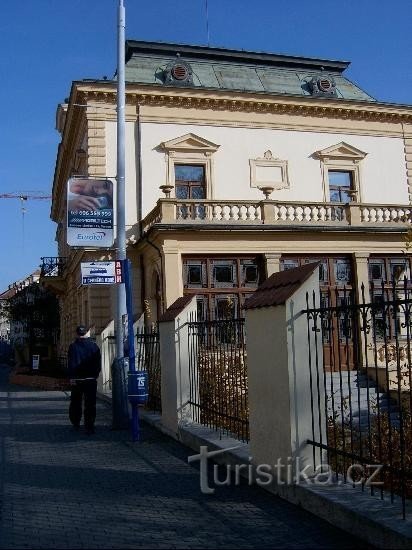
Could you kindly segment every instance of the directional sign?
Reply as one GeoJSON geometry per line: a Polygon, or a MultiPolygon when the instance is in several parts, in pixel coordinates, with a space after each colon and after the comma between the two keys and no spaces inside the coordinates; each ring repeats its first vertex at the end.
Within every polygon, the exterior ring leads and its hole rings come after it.
{"type": "Polygon", "coordinates": [[[114,284],[123,282],[123,276],[122,261],[96,261],[94,262],[81,262],[81,277],[83,285],[96,284],[114,284]]]}

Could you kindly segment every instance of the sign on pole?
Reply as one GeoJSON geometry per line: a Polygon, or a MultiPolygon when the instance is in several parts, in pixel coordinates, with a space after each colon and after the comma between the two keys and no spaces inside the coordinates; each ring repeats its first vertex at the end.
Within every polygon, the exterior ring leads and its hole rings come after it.
{"type": "Polygon", "coordinates": [[[123,275],[122,262],[118,261],[97,261],[93,262],[81,262],[81,281],[83,285],[98,284],[114,284],[123,282],[123,275]]]}
{"type": "Polygon", "coordinates": [[[113,246],[114,236],[113,182],[106,179],[72,178],[67,183],[67,244],[71,246],[94,248],[109,247],[113,246]]]}
{"type": "Polygon", "coordinates": [[[36,354],[37,355],[33,354],[32,357],[32,369],[34,370],[38,370],[39,368],[40,359],[40,355],[36,354]]]}

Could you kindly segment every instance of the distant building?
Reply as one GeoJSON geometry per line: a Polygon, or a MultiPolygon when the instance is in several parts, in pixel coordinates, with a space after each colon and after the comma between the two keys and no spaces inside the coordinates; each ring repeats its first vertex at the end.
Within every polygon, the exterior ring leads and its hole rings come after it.
{"type": "Polygon", "coordinates": [[[23,280],[13,283],[6,292],[7,296],[7,311],[9,327],[9,342],[15,352],[17,363],[29,365],[33,354],[40,354],[40,366],[45,367],[57,366],[56,347],[59,335],[59,312],[57,299],[54,294],[40,284],[40,270],[37,270],[23,280]]]}
{"type": "Polygon", "coordinates": [[[10,342],[10,324],[9,307],[9,303],[10,299],[14,296],[15,290],[9,287],[8,289],[0,294],[0,341],[10,342]]]}
{"type": "MultiPolygon", "coordinates": [[[[390,282],[410,273],[410,256],[405,253],[405,237],[411,218],[412,168],[412,107],[379,102],[345,77],[347,62],[173,44],[127,41],[126,46],[126,216],[128,247],[127,253],[133,264],[134,302],[137,314],[145,313],[147,322],[152,322],[182,294],[197,295],[199,315],[213,317],[223,314],[242,315],[242,303],[264,278],[277,271],[315,261],[321,263],[321,290],[333,290],[337,301],[344,286],[359,294],[363,283],[368,294],[371,282],[390,282]]],[[[54,178],[51,217],[57,225],[58,258],[47,259],[41,279],[59,294],[62,334],[60,347],[66,349],[78,322],[94,325],[98,334],[114,317],[113,288],[80,286],[80,261],[115,257],[114,251],[91,252],[66,246],[66,182],[72,176],[114,177],[116,173],[116,81],[82,80],[73,82],[68,100],[57,108],[57,127],[62,137],[58,150],[54,178]]],[[[345,328],[342,324],[335,332],[343,340],[345,328]]]]}

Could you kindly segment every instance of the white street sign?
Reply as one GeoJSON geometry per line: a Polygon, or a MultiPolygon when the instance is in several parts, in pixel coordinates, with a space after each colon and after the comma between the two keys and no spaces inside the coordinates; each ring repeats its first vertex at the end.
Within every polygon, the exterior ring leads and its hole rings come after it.
{"type": "Polygon", "coordinates": [[[123,282],[121,262],[117,261],[97,261],[93,262],[81,262],[81,281],[83,285],[96,284],[114,284],[123,282]]]}

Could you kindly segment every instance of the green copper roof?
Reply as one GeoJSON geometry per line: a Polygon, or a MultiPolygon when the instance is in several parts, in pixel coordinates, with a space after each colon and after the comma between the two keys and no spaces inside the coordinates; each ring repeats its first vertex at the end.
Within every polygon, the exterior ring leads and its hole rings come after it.
{"type": "Polygon", "coordinates": [[[336,61],[224,49],[161,43],[126,41],[126,81],[140,83],[166,86],[165,75],[168,67],[175,62],[187,63],[192,71],[189,87],[237,91],[258,92],[277,95],[282,94],[294,96],[313,96],[309,82],[320,77],[332,78],[336,87],[336,99],[367,101],[376,100],[342,75],[349,63],[342,61],[336,61]]]}

